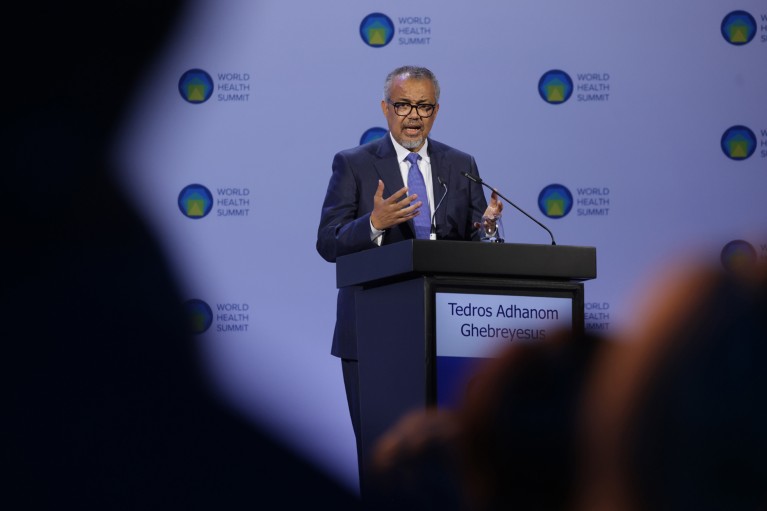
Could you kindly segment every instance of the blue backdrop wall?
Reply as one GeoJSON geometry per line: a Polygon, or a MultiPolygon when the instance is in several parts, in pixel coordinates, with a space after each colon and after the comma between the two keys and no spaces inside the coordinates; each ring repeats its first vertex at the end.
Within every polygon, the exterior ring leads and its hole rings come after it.
{"type": "MultiPolygon", "coordinates": [[[[381,135],[386,124],[379,106],[385,74],[401,64],[431,67],[442,84],[441,108],[431,136],[473,154],[484,179],[552,229],[558,244],[596,246],[599,278],[585,284],[587,328],[610,333],[631,321],[633,291],[665,261],[685,254],[727,265],[767,256],[767,96],[767,5],[761,0],[698,2],[571,0],[500,2],[477,0],[472,2],[339,0],[331,3],[296,1],[197,0],[167,47],[147,73],[115,155],[126,192],[155,229],[178,272],[211,382],[224,400],[349,487],[357,488],[355,451],[338,360],[329,355],[335,310],[335,268],[315,252],[316,229],[334,152],[381,135]]],[[[508,206],[503,221],[508,242],[550,243],[547,232],[508,206]]]]}

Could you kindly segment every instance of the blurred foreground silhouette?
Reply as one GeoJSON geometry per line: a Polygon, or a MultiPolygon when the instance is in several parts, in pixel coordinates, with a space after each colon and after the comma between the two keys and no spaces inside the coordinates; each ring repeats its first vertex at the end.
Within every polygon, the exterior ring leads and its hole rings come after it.
{"type": "Polygon", "coordinates": [[[636,325],[608,339],[590,334],[580,336],[563,332],[537,343],[512,345],[484,367],[458,410],[413,410],[378,441],[372,468],[375,484],[370,509],[525,510],[599,511],[764,510],[767,503],[767,377],[767,272],[763,264],[733,272],[714,265],[687,262],[661,271],[637,312],[636,325]]]}
{"type": "Polygon", "coordinates": [[[3,279],[0,303],[4,315],[5,411],[3,423],[4,501],[18,509],[252,509],[273,501],[288,509],[323,504],[338,509],[355,509],[357,500],[316,469],[223,405],[206,382],[169,265],[152,234],[114,184],[110,152],[114,135],[141,75],[183,11],[183,3],[138,1],[82,5],[52,2],[16,3],[5,12],[10,30],[3,33],[7,70],[18,88],[2,104],[3,187],[6,197],[3,279]]]}
{"type": "Polygon", "coordinates": [[[408,414],[378,441],[372,465],[373,489],[370,500],[372,509],[436,509],[486,511],[498,509],[541,510],[566,509],[572,504],[575,492],[574,483],[578,468],[576,425],[582,390],[588,377],[592,363],[604,342],[601,337],[560,331],[542,341],[513,344],[483,366],[468,388],[463,400],[456,410],[429,409],[408,414]]]}
{"type": "Polygon", "coordinates": [[[603,354],[591,385],[590,397],[584,412],[585,459],[589,462],[584,468],[580,509],[584,511],[763,510],[767,504],[767,375],[767,275],[764,264],[729,273],[718,267],[692,263],[668,265],[646,292],[637,317],[643,320],[603,354]]]}

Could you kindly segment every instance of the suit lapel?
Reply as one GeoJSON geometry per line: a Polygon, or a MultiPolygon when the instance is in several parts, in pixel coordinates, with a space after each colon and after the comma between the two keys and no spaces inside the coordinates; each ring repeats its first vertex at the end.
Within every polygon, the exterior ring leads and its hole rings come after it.
{"type": "MultiPolygon", "coordinates": [[[[429,154],[431,162],[433,194],[436,208],[446,191],[446,188],[439,183],[440,179],[447,187],[448,191],[450,187],[449,179],[450,173],[450,162],[444,158],[444,152],[440,150],[439,144],[429,139],[429,154]]],[[[445,225],[447,208],[445,202],[449,199],[445,196],[444,201],[435,212],[435,223],[437,227],[437,233],[440,231],[439,227],[445,225]]]]}
{"type": "MultiPolygon", "coordinates": [[[[375,168],[380,178],[385,184],[384,194],[384,198],[388,197],[405,186],[401,174],[396,152],[388,132],[381,140],[375,153],[378,159],[374,163],[375,168]]],[[[404,239],[410,239],[415,238],[415,231],[412,219],[398,226],[402,229],[402,235],[404,239]]]]}
{"type": "Polygon", "coordinates": [[[398,190],[405,186],[402,179],[397,158],[396,152],[388,134],[382,138],[375,155],[379,158],[373,163],[380,178],[385,183],[384,197],[388,197],[398,190]]]}

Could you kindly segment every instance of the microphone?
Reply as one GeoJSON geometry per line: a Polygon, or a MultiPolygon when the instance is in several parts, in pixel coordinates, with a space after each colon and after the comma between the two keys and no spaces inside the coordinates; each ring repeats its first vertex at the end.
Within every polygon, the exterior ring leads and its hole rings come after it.
{"type": "Polygon", "coordinates": [[[431,220],[431,227],[429,239],[432,240],[437,240],[436,231],[435,216],[437,211],[445,197],[448,191],[446,183],[443,182],[440,176],[437,176],[437,179],[440,185],[444,188],[444,192],[441,198],[438,202],[432,215],[431,220]]]}
{"type": "Polygon", "coordinates": [[[548,232],[551,238],[551,244],[556,245],[552,232],[544,225],[515,204],[511,201],[502,195],[497,189],[493,188],[488,185],[478,176],[469,173],[464,171],[462,175],[468,179],[478,184],[482,185],[486,187],[494,192],[512,206],[518,210],[539,225],[548,232]]]}

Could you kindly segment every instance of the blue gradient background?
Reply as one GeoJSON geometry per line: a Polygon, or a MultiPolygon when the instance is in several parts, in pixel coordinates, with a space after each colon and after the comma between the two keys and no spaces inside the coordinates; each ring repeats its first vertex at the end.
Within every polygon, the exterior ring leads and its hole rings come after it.
{"type": "MultiPolygon", "coordinates": [[[[379,107],[385,73],[402,64],[427,65],[437,74],[442,87],[441,108],[431,135],[474,155],[483,178],[553,230],[558,244],[597,246],[598,278],[585,284],[586,303],[609,304],[609,332],[632,320],[632,293],[664,262],[685,252],[716,262],[724,245],[737,238],[750,242],[763,259],[767,250],[767,211],[763,206],[767,185],[767,77],[765,31],[760,29],[752,42],[738,47],[725,41],[719,27],[731,10],[748,10],[759,22],[767,12],[763,0],[733,2],[638,2],[598,0],[499,3],[485,0],[446,3],[435,0],[413,2],[197,0],[167,47],[148,70],[115,153],[125,191],[155,229],[183,284],[185,296],[214,304],[248,304],[247,331],[217,333],[214,327],[198,336],[211,384],[226,402],[350,488],[357,488],[355,447],[338,360],[329,355],[335,314],[335,268],[315,252],[316,231],[334,152],[357,145],[365,130],[386,124],[379,107]],[[215,194],[220,187],[249,190],[248,216],[218,217],[214,212],[195,221],[182,215],[176,203],[181,189],[198,182],[215,194]],[[609,101],[578,102],[576,89],[565,104],[547,105],[536,90],[542,74],[552,69],[567,71],[577,85],[579,73],[609,74],[609,101]],[[555,182],[573,191],[590,187],[609,190],[609,214],[600,216],[577,216],[577,203],[564,218],[548,219],[537,209],[539,192],[555,182]],[[218,89],[205,103],[191,104],[179,97],[178,80],[189,69],[204,69],[218,85],[220,73],[248,73],[247,101],[217,101],[218,89]],[[399,32],[386,47],[372,48],[360,39],[360,21],[374,11],[387,14],[399,30],[401,17],[428,18],[428,44],[399,44],[399,32]],[[757,151],[744,162],[728,159],[719,145],[723,133],[733,125],[749,126],[757,136],[757,151]]],[[[509,207],[503,219],[506,239],[517,243],[550,243],[547,232],[509,207]]]]}

